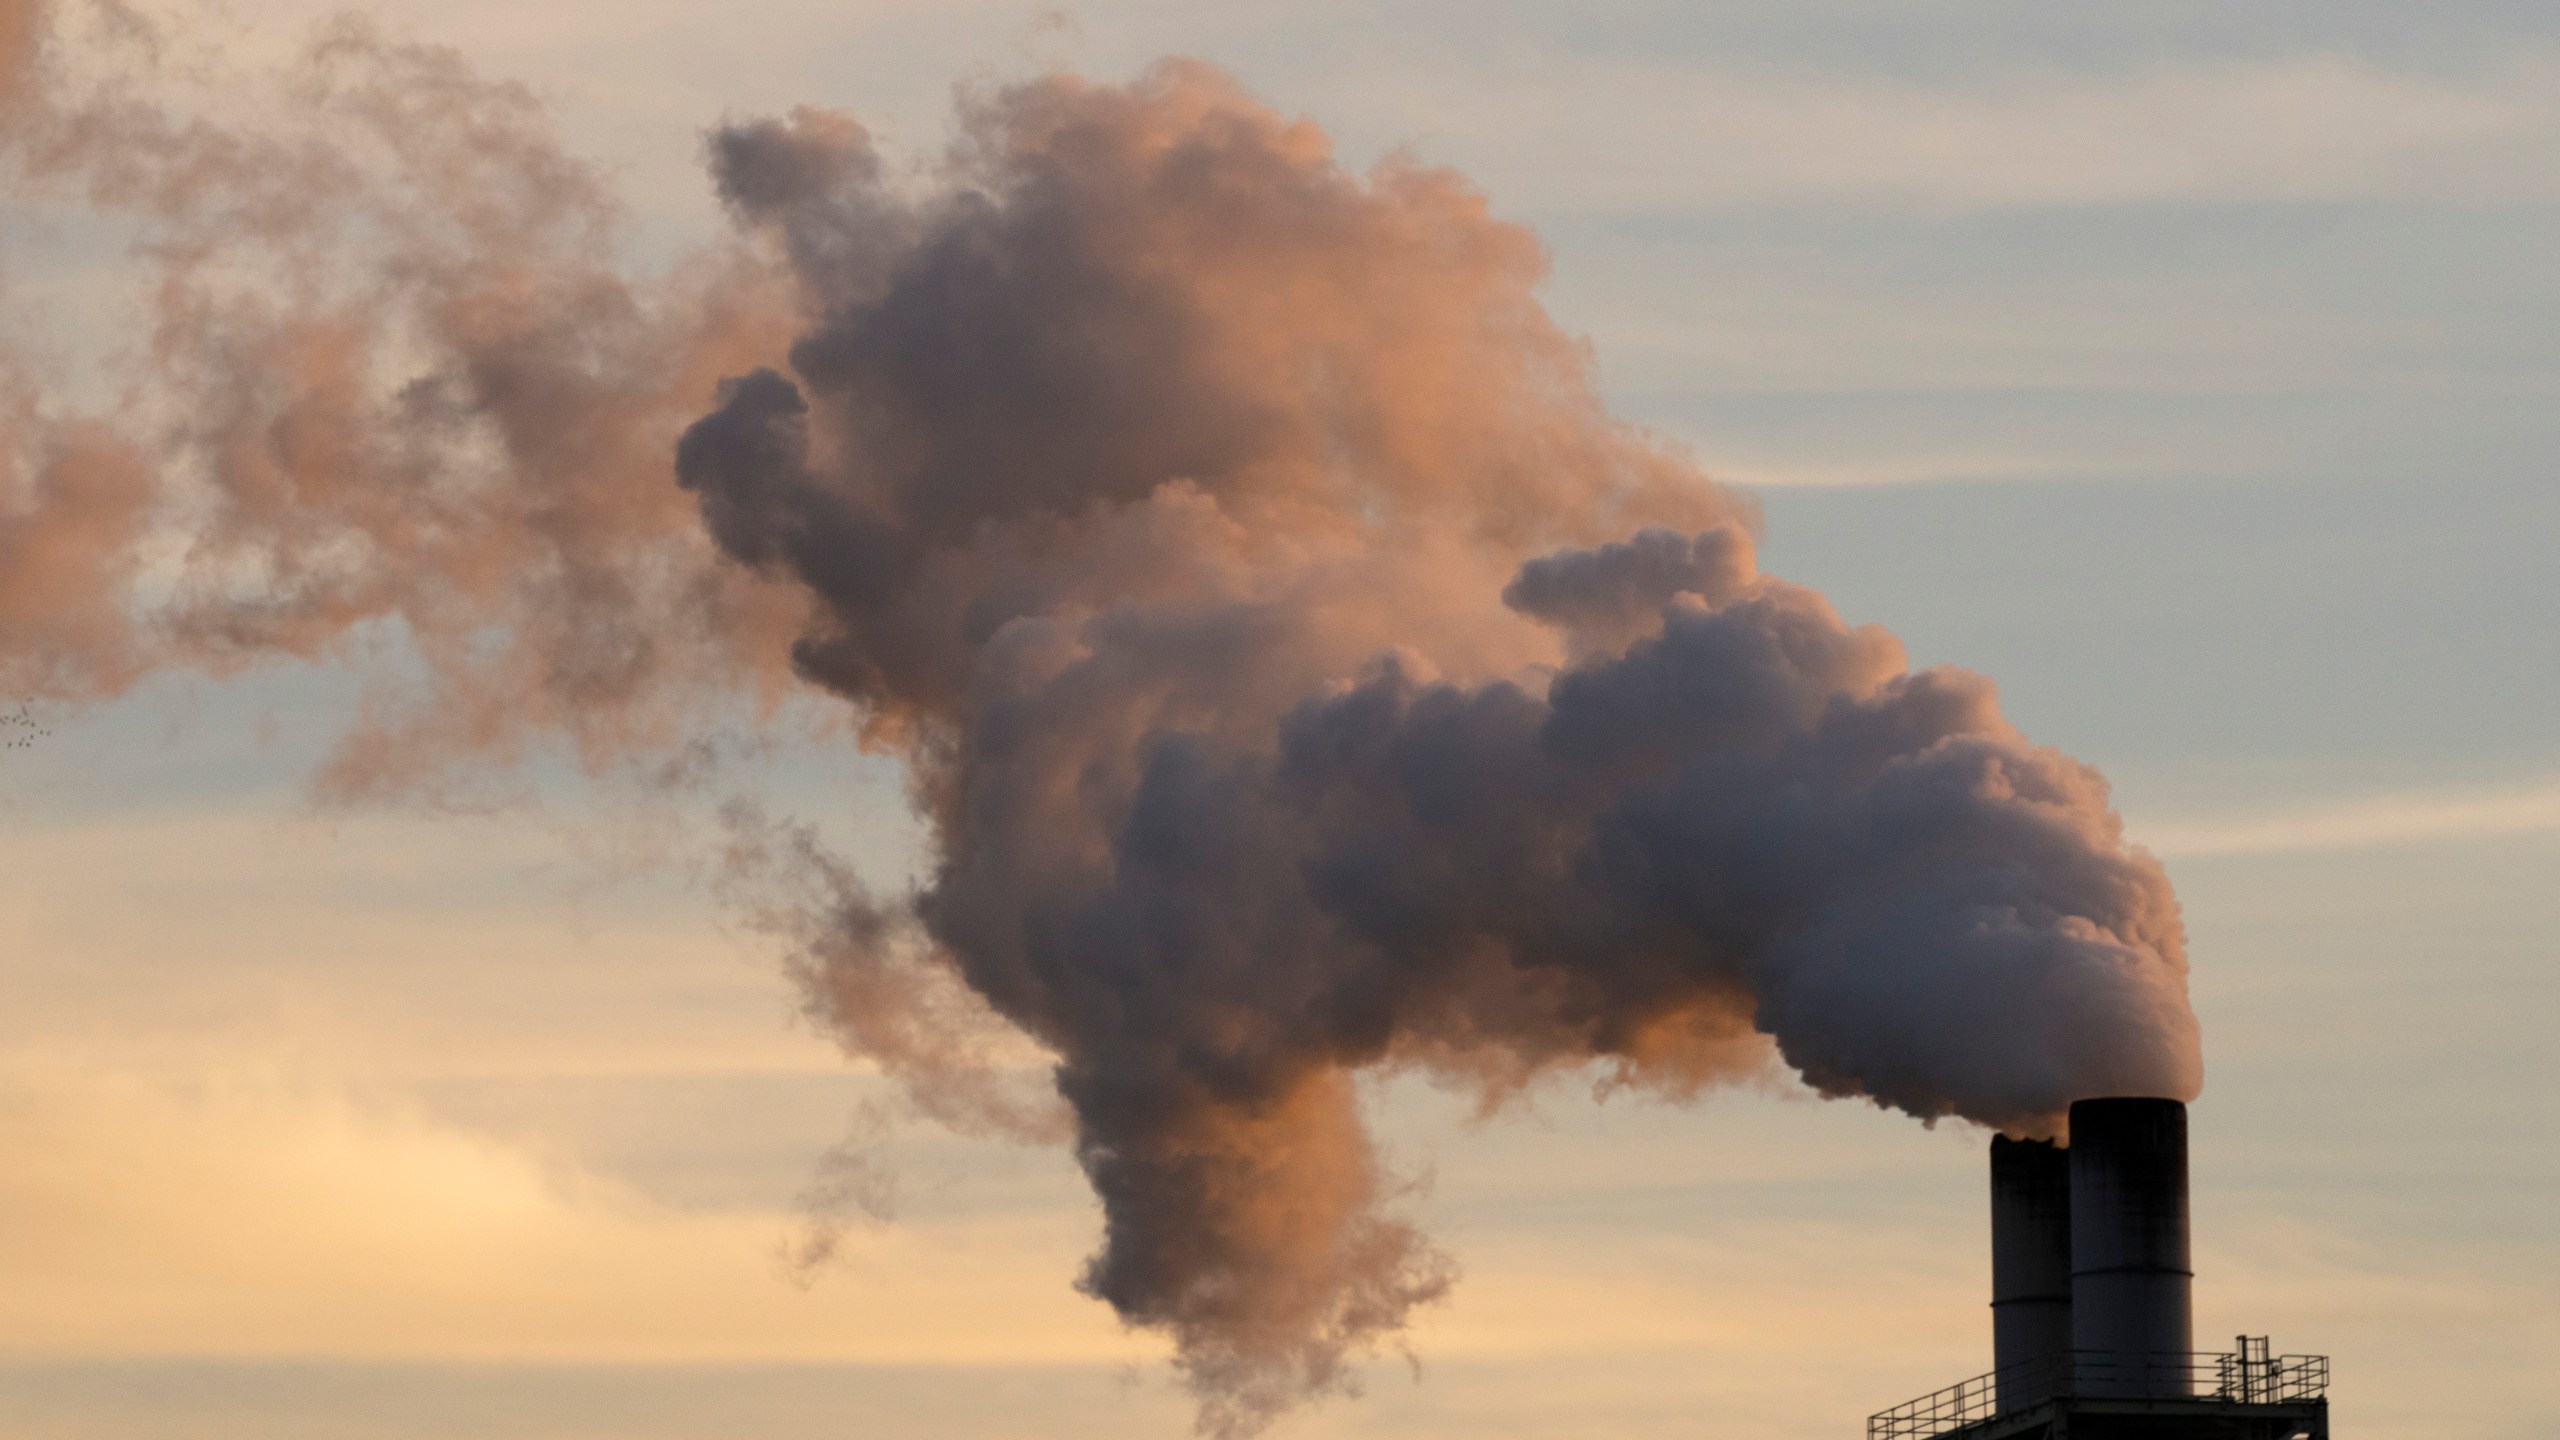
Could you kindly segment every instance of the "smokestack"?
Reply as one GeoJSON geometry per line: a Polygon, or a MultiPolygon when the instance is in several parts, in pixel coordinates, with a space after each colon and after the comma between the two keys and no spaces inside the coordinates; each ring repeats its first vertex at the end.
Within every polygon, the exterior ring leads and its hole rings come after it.
{"type": "Polygon", "coordinates": [[[2111,1098],[2076,1101],[2070,1108],[2069,1195],[2071,1270],[2070,1322],[2079,1394],[2099,1396],[2185,1396],[2192,1392],[2186,1368],[2192,1337],[2186,1111],[2178,1101],[2152,1098],[2111,1098]]]}
{"type": "Polygon", "coordinates": [[[1999,1408],[2004,1412],[2031,1406],[2069,1388],[2065,1361],[2073,1347],[2072,1176],[2070,1153],[2050,1142],[1994,1136],[1990,1149],[1994,1346],[1999,1408]]]}
{"type": "Polygon", "coordinates": [[[2271,1354],[2267,1338],[2241,1335],[2233,1354],[2193,1354],[2185,1106],[2164,1098],[2120,1097],[2078,1101],[2070,1106],[2068,1150],[2040,1141],[1993,1139],[1990,1158],[1996,1368],[1992,1376],[1972,1378],[1869,1416],[1868,1440],[2006,1436],[2014,1440],[2209,1440],[2327,1440],[2327,1356],[2271,1354]]]}

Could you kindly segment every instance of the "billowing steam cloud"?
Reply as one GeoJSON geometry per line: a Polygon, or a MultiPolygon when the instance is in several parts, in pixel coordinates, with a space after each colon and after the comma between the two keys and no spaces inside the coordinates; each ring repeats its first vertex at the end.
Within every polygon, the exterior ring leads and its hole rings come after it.
{"type": "Polygon", "coordinates": [[[1254,106],[1211,70],[1176,64],[1123,89],[1050,79],[977,101],[942,190],[902,199],[850,121],[814,115],[720,132],[715,173],[740,219],[779,238],[819,311],[780,372],[744,376],[682,443],[678,471],[728,553],[823,599],[796,661],[908,754],[941,851],[907,937],[878,924],[836,964],[864,974],[885,947],[924,944],[1050,1051],[1109,1230],[1084,1283],[1134,1322],[1168,1328],[1222,1423],[1248,1421],[1333,1378],[1345,1348],[1393,1327],[1446,1282],[1428,1247],[1388,1215],[1349,1077],[1365,1066],[1415,1064],[1493,1088],[1594,1059],[1674,1093],[1758,1068],[1765,1037],[1814,1086],[1911,1111],[2038,1131],[2081,1094],[2190,1094],[2199,1076],[2174,902],[2157,866],[2125,851],[2095,773],[2014,733],[1979,676],[1907,670],[1889,635],[1845,627],[1817,595],[1756,573],[1745,507],[1594,402],[1579,351],[1536,306],[1539,249],[1449,173],[1393,164],[1363,179],[1335,166],[1319,133],[1254,106]]]}
{"type": "Polygon", "coordinates": [[[991,1025],[1037,1042],[1107,1227],[1082,1283],[1130,1323],[1168,1332],[1211,1431],[1240,1434],[1317,1390],[1449,1285],[1447,1262],[1402,1218],[1357,1106],[1362,1071],[1415,1068],[1499,1099],[1563,1070],[1679,1097],[1783,1063],[1825,1093],[2035,1133],[2086,1094],[2192,1095],[2201,1077],[2176,904],[2157,865],[2125,847],[2096,773],[2008,727],[1980,676],[1908,669],[1894,639],[1755,569],[1751,507],[1596,401],[1583,352],[1538,306],[1542,251],[1454,174],[1401,161],[1350,174],[1314,127],[1263,110],[1208,67],[1170,63],[1123,87],[1054,77],[970,97],[948,158],[925,179],[891,172],[852,119],[816,110],[719,129],[708,153],[742,248],[645,288],[607,268],[602,193],[545,145],[521,98],[450,61],[344,34],[321,47],[306,97],[359,140],[236,156],[130,102],[53,109],[24,150],[34,174],[70,173],[177,238],[157,362],[174,421],[152,447],[56,424],[18,431],[18,502],[0,522],[0,666],[64,693],[103,693],[153,665],[331,653],[368,621],[399,621],[430,677],[339,762],[352,784],[565,733],[594,757],[650,754],[698,707],[742,695],[770,708],[788,671],[849,704],[866,740],[905,757],[936,851],[917,895],[881,901],[813,854],[798,924],[812,1009],[945,1122],[1047,1136],[1058,1112],[1003,1082],[991,1025]],[[188,537],[166,606],[144,606],[143,536],[188,537]],[[236,256],[365,256],[240,286],[236,256]],[[259,178],[288,160],[333,189],[259,178]]]}

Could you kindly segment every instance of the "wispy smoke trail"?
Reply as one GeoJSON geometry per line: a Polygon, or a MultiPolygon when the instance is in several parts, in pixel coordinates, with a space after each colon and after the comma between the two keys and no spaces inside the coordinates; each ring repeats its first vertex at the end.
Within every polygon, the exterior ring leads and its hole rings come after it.
{"type": "Polygon", "coordinates": [[[232,126],[174,111],[161,97],[188,81],[160,65],[158,38],[121,10],[74,80],[55,59],[41,8],[18,3],[0,23],[20,81],[0,128],[20,200],[80,203],[133,236],[130,292],[148,300],[150,334],[107,413],[71,414],[13,357],[3,402],[10,499],[0,510],[0,688],[67,699],[100,698],[172,665],[223,673],[278,656],[338,659],[368,648],[393,624],[419,664],[381,681],[325,780],[346,792],[401,786],[458,764],[565,735],[591,763],[680,743],[708,696],[773,704],[789,682],[778,652],[803,603],[719,561],[667,472],[673,440],[719,379],[778,351],[790,324],[787,293],[734,249],[639,283],[612,268],[616,206],[596,174],[558,149],[527,92],[477,78],[456,54],[389,42],[351,21],[327,30],[290,71],[253,77],[266,106],[232,126]]]}
{"type": "Polygon", "coordinates": [[[103,694],[154,666],[335,654],[372,621],[398,622],[432,677],[403,706],[372,713],[334,772],[353,788],[566,733],[593,759],[663,750],[700,705],[776,701],[787,672],[846,701],[868,742],[903,755],[935,844],[930,879],[910,898],[880,899],[789,829],[738,824],[740,873],[796,877],[763,916],[795,941],[811,1010],[946,1124],[1072,1140],[1107,1222],[1082,1284],[1130,1323],[1167,1332],[1211,1432],[1241,1435],[1315,1392],[1449,1286],[1450,1265],[1404,1218],[1358,1110],[1358,1076],[1402,1067],[1501,1098],[1568,1070],[1679,1097],[1784,1064],[1826,1093],[2033,1134],[2084,1094],[2192,1095],[2201,1076],[2176,904],[2157,864],[2124,846],[2099,776],[2009,728],[1980,676],[1908,667],[1890,635],[1844,625],[1818,595],[1757,572],[1750,505],[1596,400],[1585,353],[1538,305],[1543,252],[1455,174],[1402,161],[1348,173],[1313,126],[1268,112],[1206,66],[1171,62],[1122,87],[1054,77],[969,96],[949,155],[926,177],[893,176],[852,119],[815,110],[718,129],[708,153],[742,248],[650,286],[610,269],[604,193],[545,142],[529,103],[440,56],[340,32],[310,61],[301,129],[252,153],[130,100],[53,107],[22,153],[147,218],[165,279],[154,371],[170,425],[149,445],[20,412],[18,498],[0,530],[0,666],[69,694],[103,694]],[[187,537],[166,606],[141,606],[143,537],[187,537]],[[1054,1059],[1054,1100],[1021,1092],[1002,1061],[1026,1039],[1054,1059]]]}

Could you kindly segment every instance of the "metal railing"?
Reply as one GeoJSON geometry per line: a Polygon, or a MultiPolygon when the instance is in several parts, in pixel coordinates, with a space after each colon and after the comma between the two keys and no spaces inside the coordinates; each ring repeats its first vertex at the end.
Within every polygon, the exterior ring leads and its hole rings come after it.
{"type": "Polygon", "coordinates": [[[1922,1440],[1998,1414],[1997,1393],[2005,1377],[2013,1388],[2030,1370],[2041,1372],[2047,1368],[2042,1361],[2032,1365],[2013,1366],[1960,1382],[1871,1416],[1868,1423],[1868,1440],[1922,1440]]]}
{"type": "Polygon", "coordinates": [[[2238,1403],[2274,1404],[2313,1400],[2325,1396],[2330,1367],[2326,1356],[2270,1355],[2266,1337],[2240,1337],[2240,1350],[2230,1353],[2128,1355],[2076,1351],[2002,1368],[1918,1398],[1869,1417],[1868,1440],[1926,1440],[2051,1396],[2126,1397],[2182,1396],[2238,1403]],[[2014,1403],[2000,1403],[2005,1390],[2014,1403]]]}

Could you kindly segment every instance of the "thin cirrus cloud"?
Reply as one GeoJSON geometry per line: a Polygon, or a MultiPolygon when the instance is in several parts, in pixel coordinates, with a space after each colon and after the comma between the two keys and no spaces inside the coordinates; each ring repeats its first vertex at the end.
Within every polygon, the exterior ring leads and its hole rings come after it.
{"type": "Polygon", "coordinates": [[[0,1050],[78,1035],[86,1055],[156,1075],[229,1060],[246,1050],[370,1079],[619,1073],[732,1074],[835,1069],[827,1046],[788,1027],[769,972],[721,934],[710,915],[589,881],[594,867],[528,828],[371,815],[300,825],[253,812],[191,811],[48,821],[20,811],[0,839],[0,942],[13,962],[0,973],[0,1050]]]}
{"type": "Polygon", "coordinates": [[[2131,832],[2140,843],[2165,859],[2330,851],[2408,844],[2504,838],[2560,831],[2560,780],[2499,789],[2407,791],[2325,803],[2253,816],[2133,824],[2131,832]]]}
{"type": "MultiPolygon", "coordinates": [[[[1919,452],[1898,456],[1860,456],[1851,452],[1832,462],[1756,461],[1749,457],[1716,466],[1717,477],[1729,483],[1764,489],[1828,489],[1988,481],[2065,479],[2094,480],[2139,476],[2147,472],[2139,457],[2110,456],[2111,464],[2056,450],[2042,454],[2034,451],[1919,452]]],[[[2167,453],[2149,468],[2156,471],[2176,462],[2177,457],[2167,453]]]]}
{"type": "MultiPolygon", "coordinates": [[[[0,1144],[46,1160],[0,1174],[0,1259],[14,1279],[0,1302],[0,1352],[18,1361],[185,1355],[243,1360],[314,1357],[444,1363],[621,1364],[1128,1365],[1156,1348],[1064,1286],[1023,1286],[1021,1276],[1069,1263],[1087,1241],[1093,1215],[1065,1192],[918,1216],[844,1240],[845,1277],[805,1292],[776,1282],[770,1255],[793,1221],[768,1207],[677,1207],[621,1182],[401,1102],[257,1066],[204,1070],[181,1079],[145,1077],[60,1048],[0,1053],[0,1144]]],[[[1427,1340],[1435,1357],[1524,1356],[1620,1349],[1719,1347],[1785,1365],[1827,1352],[1839,1332],[1901,1335],[1971,1277],[1907,1231],[1747,1216],[1703,1240],[1655,1236],[1632,1257],[1590,1253],[1589,1239],[1497,1226],[1485,1246],[1482,1300],[1434,1320],[1427,1340]],[[1827,1271],[1868,1275],[1856,1301],[1804,1278],[1827,1271]]]]}
{"type": "Polygon", "coordinates": [[[255,1067],[204,1071],[180,1080],[148,1078],[57,1047],[0,1053],[0,1145],[41,1160],[0,1175],[0,1262],[13,1279],[0,1303],[0,1352],[19,1359],[181,1354],[235,1358],[315,1356],[549,1363],[861,1362],[874,1363],[1130,1363],[1148,1352],[1064,1286],[1025,1293],[1020,1274],[1068,1261],[1086,1239],[1079,1209],[1021,1210],[869,1233],[846,1248],[858,1282],[804,1294],[776,1281],[770,1256],[788,1221],[772,1209],[687,1210],[400,1102],[361,1098],[329,1083],[255,1067]]]}
{"type": "MultiPolygon", "coordinates": [[[[1658,55],[1602,51],[1488,23],[1494,54],[1453,41],[1440,25],[1387,12],[1359,16],[1356,56],[1315,38],[1345,25],[1345,16],[1244,5],[1186,14],[1142,4],[1081,8],[1063,25],[990,4],[782,5],[757,37],[740,37],[708,13],[659,4],[617,13],[613,35],[600,38],[583,7],[434,6],[391,0],[383,12],[478,54],[548,66],[602,51],[615,57],[611,76],[579,76],[580,117],[610,149],[637,133],[693,133],[722,107],[762,103],[741,89],[779,70],[815,100],[849,105],[923,154],[941,143],[942,75],[1014,73],[1064,61],[1109,76],[1171,53],[1194,53],[1237,68],[1258,89],[1322,117],[1354,160],[1404,146],[1484,181],[1506,211],[1547,214],[1797,203],[1958,208],[2248,200],[2310,201],[2405,196],[2502,203],[2551,194],[2560,134],[2560,58],[2524,46],[2461,66],[2422,69],[2308,40],[2292,52],[2243,58],[2196,50],[2129,67],[2090,69],[2012,52],[1959,73],[1919,78],[1883,72],[1844,50],[1740,62],[1694,38],[1658,55]]],[[[650,197],[704,220],[691,154],[615,153],[617,163],[648,174],[650,197]]],[[[333,7],[320,0],[280,0],[251,27],[269,49],[333,7]]]]}
{"type": "Polygon", "coordinates": [[[1959,207],[2209,201],[2359,199],[2398,195],[2509,200],[2549,190],[2550,159],[2560,148],[2560,92],[2550,59],[2525,55],[2477,76],[2396,72],[2357,58],[2310,54],[2259,61],[2192,60],[2121,74],[2076,74],[2045,68],[1929,85],[1880,76],[1718,70],[1646,59],[1574,58],[1517,63],[1516,83],[1488,84],[1481,70],[1367,76],[1326,98],[1325,112],[1357,117],[1354,130],[1413,138],[1421,152],[1500,179],[1506,202],[1551,212],[1807,202],[1959,207]]]}

